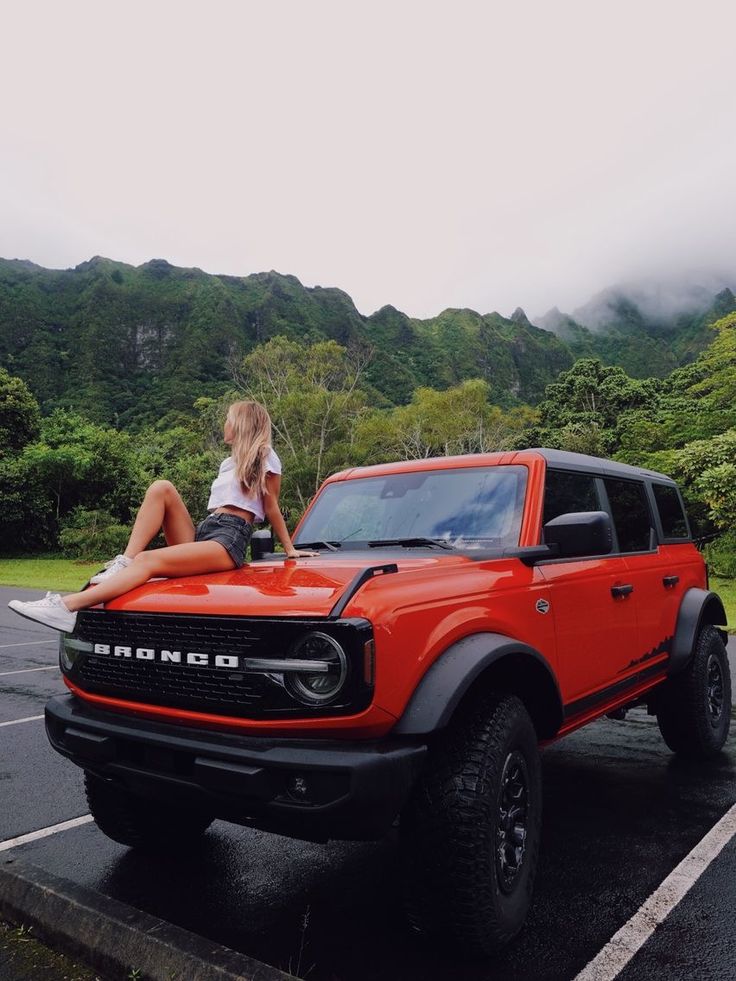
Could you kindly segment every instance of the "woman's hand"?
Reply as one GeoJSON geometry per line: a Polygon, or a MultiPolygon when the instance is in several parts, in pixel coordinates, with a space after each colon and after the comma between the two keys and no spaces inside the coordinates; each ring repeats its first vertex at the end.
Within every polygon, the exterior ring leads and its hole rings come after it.
{"type": "Polygon", "coordinates": [[[319,552],[311,550],[302,550],[295,548],[285,524],[283,516],[278,506],[281,481],[280,475],[268,473],[266,479],[266,492],[263,499],[265,516],[270,523],[273,530],[278,537],[285,551],[287,558],[292,559],[302,557],[310,557],[319,556],[319,552]]]}

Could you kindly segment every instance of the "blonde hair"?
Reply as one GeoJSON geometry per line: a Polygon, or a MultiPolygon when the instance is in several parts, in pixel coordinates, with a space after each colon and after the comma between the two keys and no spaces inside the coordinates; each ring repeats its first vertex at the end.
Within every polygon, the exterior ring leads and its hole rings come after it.
{"type": "Polygon", "coordinates": [[[262,497],[266,490],[267,459],[271,450],[272,426],[270,417],[264,406],[254,401],[237,401],[229,407],[227,417],[233,428],[232,452],[235,474],[246,492],[255,493],[262,497]]]}

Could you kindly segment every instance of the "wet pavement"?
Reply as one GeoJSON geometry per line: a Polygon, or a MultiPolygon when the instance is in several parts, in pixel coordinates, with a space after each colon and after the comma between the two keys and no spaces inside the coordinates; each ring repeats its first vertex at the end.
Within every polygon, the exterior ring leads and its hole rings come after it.
{"type": "MultiPolygon", "coordinates": [[[[736,801],[736,724],[724,752],[713,763],[685,763],[674,758],[662,741],[655,721],[637,709],[624,722],[600,721],[543,751],[545,806],[543,845],[533,906],[525,930],[504,954],[486,962],[464,962],[442,949],[440,936],[431,943],[410,933],[402,917],[396,871],[397,841],[391,836],[381,842],[309,844],[216,821],[197,848],[176,858],[141,856],[108,840],[91,824],[5,851],[1,859],[20,858],[312,981],[371,981],[379,979],[487,981],[525,979],[572,980],[736,801]]],[[[736,978],[736,843],[732,840],[621,974],[622,980],[736,978]]],[[[87,813],[80,771],[49,749],[41,719],[0,727],[0,841],[87,813]]],[[[28,591],[0,589],[0,723],[41,715],[47,697],[65,690],[57,671],[55,633],[18,617],[5,607],[8,598],[38,595],[28,591]]],[[[736,640],[729,644],[732,672],[736,677],[736,640]]]]}

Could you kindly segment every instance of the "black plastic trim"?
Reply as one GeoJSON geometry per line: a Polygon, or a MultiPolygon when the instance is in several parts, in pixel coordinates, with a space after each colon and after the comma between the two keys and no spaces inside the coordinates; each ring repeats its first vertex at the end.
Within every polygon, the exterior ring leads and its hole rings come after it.
{"type": "Polygon", "coordinates": [[[509,655],[522,655],[532,659],[542,666],[556,695],[556,705],[550,713],[551,720],[544,735],[552,735],[562,721],[562,700],[555,676],[542,654],[530,646],[508,636],[497,633],[483,632],[462,639],[451,646],[432,664],[421,679],[399,721],[391,733],[398,735],[414,736],[429,734],[446,726],[464,696],[478,677],[489,667],[509,655]]]}
{"type": "Polygon", "coordinates": [[[98,709],[71,695],[54,696],[46,705],[46,729],[52,747],[80,767],[117,782],[139,796],[179,802],[184,807],[192,800],[205,805],[219,818],[307,840],[371,840],[385,835],[403,806],[424,763],[427,747],[424,741],[386,737],[375,740],[339,740],[252,736],[168,723],[98,709]],[[302,801],[288,797],[289,780],[298,775],[318,790],[317,799],[302,801]]]}
{"type": "Polygon", "coordinates": [[[633,552],[624,552],[596,553],[588,555],[584,555],[551,559],[543,559],[535,564],[544,564],[576,562],[588,560],[600,559],[624,558],[628,556],[657,554],[659,548],[655,548],[633,552]]]}
{"type": "Polygon", "coordinates": [[[683,596],[678,614],[668,674],[674,675],[683,670],[690,662],[697,636],[702,626],[708,624],[724,628],[727,624],[727,617],[721,598],[714,592],[697,588],[689,588],[683,596]]]}
{"type": "Polygon", "coordinates": [[[668,665],[664,661],[644,669],[629,677],[606,687],[599,691],[567,704],[564,709],[564,718],[568,720],[612,699],[628,690],[639,686],[642,682],[663,672],[668,665]]]}
{"type": "Polygon", "coordinates": [[[399,568],[395,562],[386,564],[370,566],[362,570],[353,578],[328,614],[328,619],[333,620],[339,619],[347,606],[354,596],[366,582],[375,576],[397,573],[399,568]]]}
{"type": "Polygon", "coordinates": [[[531,567],[538,564],[543,561],[549,561],[553,558],[558,558],[559,546],[555,543],[530,546],[520,546],[505,549],[503,553],[503,558],[517,558],[525,565],[531,567]]]}

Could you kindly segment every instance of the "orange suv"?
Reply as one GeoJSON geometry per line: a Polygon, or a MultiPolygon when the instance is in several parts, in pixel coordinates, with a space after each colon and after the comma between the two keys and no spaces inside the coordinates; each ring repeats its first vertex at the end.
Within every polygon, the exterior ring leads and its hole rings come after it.
{"type": "Polygon", "coordinates": [[[694,544],[677,485],[664,474],[550,448],[417,460],[343,471],[325,480],[294,535],[297,546],[320,550],[320,556],[291,560],[273,552],[269,532],[256,533],[253,562],[232,573],[151,581],[102,607],[80,612],[74,634],[61,636],[60,661],[69,693],[46,705],[47,732],[54,748],[84,769],[90,810],[101,830],[120,843],[140,848],[184,846],[218,818],[308,840],[379,838],[397,822],[407,910],[411,923],[428,934],[441,927],[467,954],[488,953],[508,942],[522,926],[529,906],[540,843],[541,795],[539,747],[605,715],[643,704],[656,716],[665,742],[676,753],[703,759],[719,752],[729,732],[731,695],[723,603],[708,587],[705,563],[694,544]]]}

